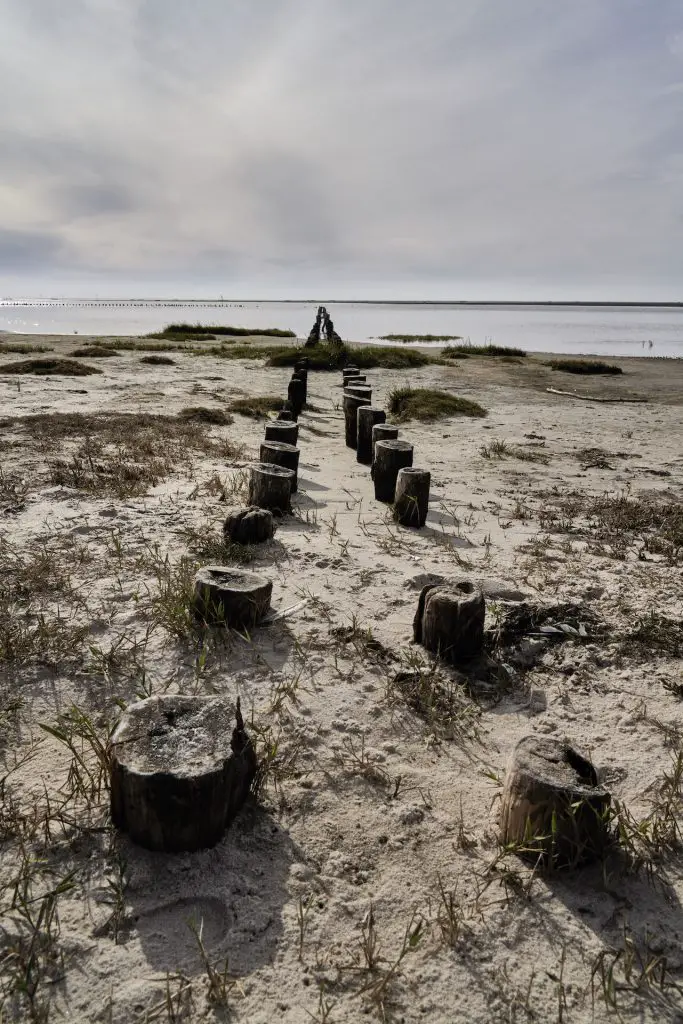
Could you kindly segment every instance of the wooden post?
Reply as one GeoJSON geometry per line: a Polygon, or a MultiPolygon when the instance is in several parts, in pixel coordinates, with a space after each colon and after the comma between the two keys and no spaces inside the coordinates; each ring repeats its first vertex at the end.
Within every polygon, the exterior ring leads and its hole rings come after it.
{"type": "Polygon", "coordinates": [[[375,445],[375,453],[373,467],[373,476],[375,495],[376,500],[393,503],[398,473],[401,468],[412,465],[413,455],[413,445],[408,442],[400,440],[378,440],[375,445]]]}
{"type": "Polygon", "coordinates": [[[296,446],[278,441],[265,440],[260,447],[260,462],[284,467],[293,471],[293,477],[291,485],[291,494],[297,491],[297,476],[300,451],[296,446]]]}
{"type": "Polygon", "coordinates": [[[223,531],[226,541],[244,545],[260,543],[273,537],[274,530],[273,517],[271,511],[252,506],[245,508],[233,510],[227,516],[224,522],[223,531]]]}
{"type": "Polygon", "coordinates": [[[132,841],[148,849],[169,852],[191,851],[216,845],[246,799],[256,773],[257,761],[251,741],[244,728],[238,698],[236,706],[216,696],[161,695],[147,698],[129,705],[123,712],[111,738],[111,813],[115,827],[130,835],[132,841]]]}
{"type": "Polygon", "coordinates": [[[404,467],[400,469],[397,477],[394,504],[394,517],[401,525],[409,527],[422,528],[425,524],[428,508],[430,484],[431,477],[428,471],[415,468],[404,467]]]}
{"type": "Polygon", "coordinates": [[[298,440],[298,424],[292,423],[268,422],[265,427],[265,439],[268,441],[278,441],[292,445],[296,445],[298,440]]]}
{"type": "Polygon", "coordinates": [[[278,412],[277,417],[278,421],[288,422],[292,422],[294,419],[293,415],[290,409],[284,408],[278,412]]]}
{"type": "Polygon", "coordinates": [[[348,377],[353,377],[359,374],[360,372],[358,367],[349,365],[342,369],[342,377],[344,382],[348,377]]]}
{"type": "Polygon", "coordinates": [[[485,602],[481,588],[468,581],[462,581],[452,584],[434,584],[423,587],[419,597],[418,606],[413,625],[413,639],[427,649],[455,665],[480,653],[482,648],[485,616],[485,602]]]}
{"type": "MultiPolygon", "coordinates": [[[[371,465],[374,465],[375,446],[378,440],[394,440],[398,438],[399,430],[397,426],[386,424],[375,424],[372,429],[372,450],[371,454],[372,458],[371,465]]],[[[374,472],[371,469],[371,477],[374,472]]]]}
{"type": "Polygon", "coordinates": [[[346,376],[343,381],[344,387],[347,387],[353,385],[362,384],[366,383],[367,379],[366,375],[357,374],[346,376]]]}
{"type": "Polygon", "coordinates": [[[307,400],[307,370],[303,369],[297,369],[295,368],[292,375],[292,379],[297,379],[303,381],[303,404],[305,404],[307,400]]]}
{"type": "Polygon", "coordinates": [[[357,420],[357,462],[370,465],[372,461],[372,437],[373,427],[377,424],[383,424],[387,418],[384,410],[370,406],[363,406],[358,409],[357,420]]]}
{"type": "Polygon", "coordinates": [[[371,400],[372,396],[372,390],[370,386],[360,384],[356,385],[352,384],[344,387],[344,395],[349,394],[364,398],[371,400]]]}
{"type": "Polygon", "coordinates": [[[508,769],[501,804],[501,837],[503,843],[517,846],[520,855],[551,867],[575,867],[600,857],[606,848],[609,837],[607,814],[610,804],[610,794],[599,785],[597,773],[593,765],[564,740],[547,736],[531,735],[522,739],[515,748],[508,769]]]}
{"type": "Polygon", "coordinates": [[[357,412],[359,407],[370,405],[370,399],[344,392],[343,407],[345,422],[345,440],[346,446],[355,449],[357,442],[357,412]]]}
{"type": "Polygon", "coordinates": [[[291,488],[294,475],[292,470],[273,464],[255,463],[250,468],[249,497],[249,504],[283,513],[290,509],[291,488]]]}
{"type": "Polygon", "coordinates": [[[306,386],[304,381],[296,377],[292,377],[288,385],[288,399],[292,407],[293,418],[296,421],[302,410],[305,403],[305,396],[306,386]]]}
{"type": "Polygon", "coordinates": [[[196,616],[207,625],[223,625],[237,629],[250,629],[257,625],[267,612],[272,594],[272,582],[259,575],[227,566],[209,565],[201,568],[195,575],[193,609],[196,616]]]}

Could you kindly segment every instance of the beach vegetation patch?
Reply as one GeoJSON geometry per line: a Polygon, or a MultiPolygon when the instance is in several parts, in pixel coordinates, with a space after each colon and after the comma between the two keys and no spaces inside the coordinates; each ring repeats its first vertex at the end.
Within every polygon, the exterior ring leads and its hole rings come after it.
{"type": "Polygon", "coordinates": [[[469,343],[447,347],[441,353],[444,358],[466,358],[470,356],[514,358],[523,358],[527,356],[527,351],[514,347],[499,346],[494,344],[480,345],[473,345],[469,343]]]}
{"type": "Polygon", "coordinates": [[[180,419],[188,421],[220,426],[228,425],[234,422],[233,417],[221,409],[208,407],[188,407],[182,409],[178,415],[180,419]]]}
{"type": "Polygon", "coordinates": [[[219,336],[228,337],[281,337],[292,338],[297,337],[293,331],[276,328],[251,328],[222,325],[209,325],[182,323],[172,323],[163,328],[162,331],[152,333],[146,336],[151,338],[178,337],[184,338],[189,337],[198,339],[209,337],[214,338],[219,336]]]}
{"type": "Polygon", "coordinates": [[[162,355],[148,355],[141,358],[140,362],[147,365],[164,366],[171,366],[176,365],[175,361],[170,357],[162,355]]]}
{"type": "Polygon", "coordinates": [[[83,376],[97,374],[103,372],[95,367],[68,359],[58,358],[40,358],[19,361],[0,365],[0,374],[27,374],[45,376],[83,376]]]}
{"type": "Polygon", "coordinates": [[[238,413],[245,416],[257,419],[262,419],[267,418],[269,412],[276,412],[282,408],[284,399],[280,396],[272,395],[262,395],[260,396],[250,396],[236,399],[230,403],[229,408],[232,412],[238,413]]]}
{"type": "Polygon", "coordinates": [[[424,352],[402,348],[363,345],[352,349],[345,345],[329,345],[321,344],[309,347],[282,347],[278,349],[261,350],[261,353],[267,352],[269,366],[291,366],[303,358],[307,358],[310,369],[328,371],[340,370],[350,363],[362,369],[378,368],[399,369],[428,365],[434,360],[424,352]]]}
{"type": "Polygon", "coordinates": [[[70,353],[70,357],[85,358],[105,358],[118,356],[119,352],[114,347],[107,345],[98,345],[95,344],[83,346],[70,353]]]}
{"type": "Polygon", "coordinates": [[[441,342],[446,341],[461,340],[462,336],[458,335],[417,334],[388,334],[379,336],[379,340],[398,341],[403,343],[424,342],[441,342]]]}
{"type": "Polygon", "coordinates": [[[487,414],[485,409],[474,401],[443,391],[432,389],[415,389],[406,387],[394,389],[390,394],[388,401],[388,410],[397,421],[404,421],[412,419],[424,421],[432,421],[453,416],[483,417],[487,414]]]}
{"type": "Polygon", "coordinates": [[[560,359],[549,361],[547,364],[552,370],[581,375],[619,375],[623,373],[622,368],[616,365],[596,360],[574,359],[560,359]]]}
{"type": "Polygon", "coordinates": [[[0,339],[0,356],[4,353],[17,354],[26,354],[50,352],[53,351],[53,346],[45,345],[37,345],[20,342],[5,342],[0,339]]]}

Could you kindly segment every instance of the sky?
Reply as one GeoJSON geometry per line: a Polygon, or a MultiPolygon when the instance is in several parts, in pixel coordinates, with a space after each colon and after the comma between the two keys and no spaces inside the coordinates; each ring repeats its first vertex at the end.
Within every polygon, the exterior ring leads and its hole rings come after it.
{"type": "Polygon", "coordinates": [[[683,300],[683,4],[678,0],[356,0],[194,0],[0,0],[0,296],[71,295],[284,298],[683,300]]]}

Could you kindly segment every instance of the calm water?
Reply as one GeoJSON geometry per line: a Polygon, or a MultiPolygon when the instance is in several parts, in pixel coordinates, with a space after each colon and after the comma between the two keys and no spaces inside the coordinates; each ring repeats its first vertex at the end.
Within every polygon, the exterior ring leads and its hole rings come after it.
{"type": "MultiPolygon", "coordinates": [[[[459,335],[476,345],[490,342],[535,351],[612,356],[652,356],[683,357],[683,309],[668,307],[578,307],[531,305],[527,306],[328,302],[327,306],[340,336],[351,341],[369,341],[383,334],[396,333],[459,335]]],[[[160,329],[169,322],[181,321],[242,326],[252,328],[276,327],[289,329],[306,338],[314,319],[318,302],[195,302],[134,300],[100,301],[80,300],[0,301],[0,330],[18,333],[136,335],[160,329]]]]}

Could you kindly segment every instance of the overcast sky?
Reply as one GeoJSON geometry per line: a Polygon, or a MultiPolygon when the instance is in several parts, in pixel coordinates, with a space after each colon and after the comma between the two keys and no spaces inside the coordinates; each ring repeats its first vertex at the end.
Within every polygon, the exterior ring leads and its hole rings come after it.
{"type": "Polygon", "coordinates": [[[299,297],[683,299],[683,2],[677,0],[140,0],[0,0],[0,295],[71,294],[299,297]]]}

